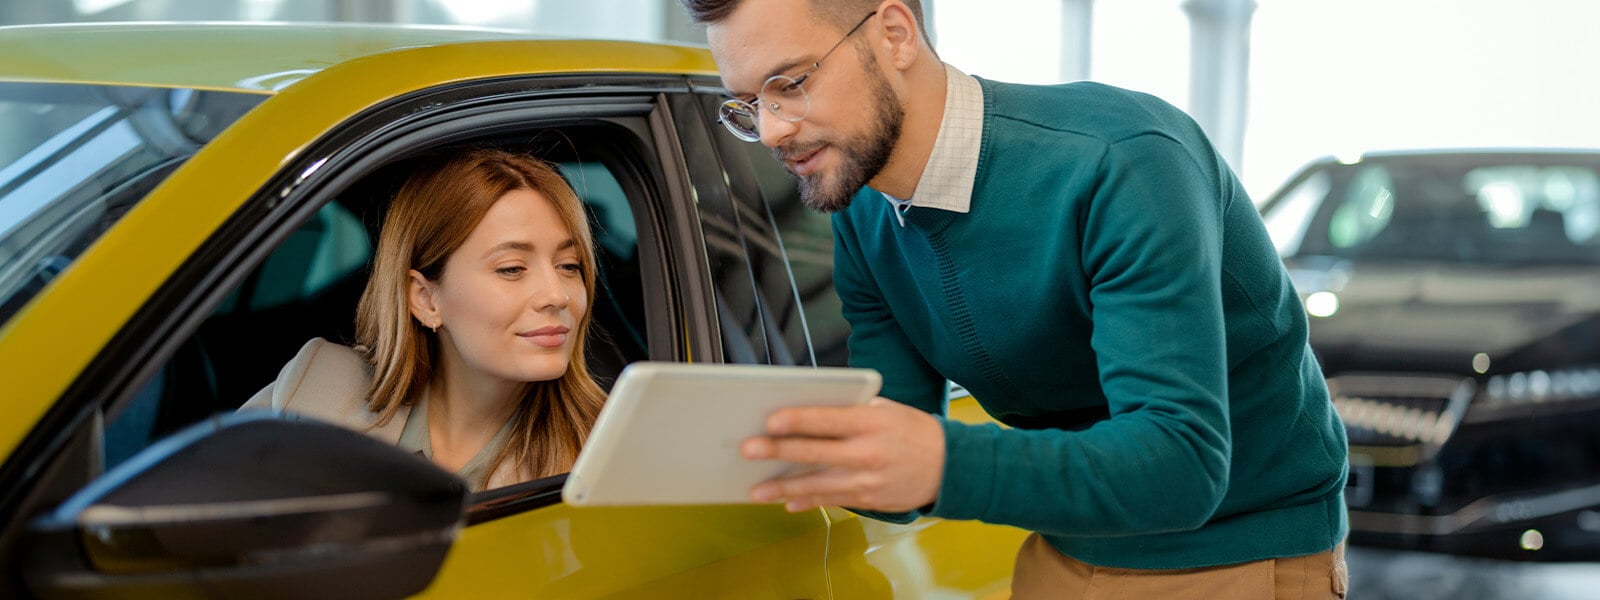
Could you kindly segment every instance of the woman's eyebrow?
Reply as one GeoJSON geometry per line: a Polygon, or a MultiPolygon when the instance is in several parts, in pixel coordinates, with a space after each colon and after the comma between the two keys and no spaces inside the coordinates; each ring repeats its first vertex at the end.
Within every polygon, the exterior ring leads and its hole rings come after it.
{"type": "Polygon", "coordinates": [[[513,250],[532,253],[535,249],[532,243],[525,241],[514,241],[503,242],[492,247],[482,255],[487,258],[499,252],[506,250],[513,250]]]}
{"type": "MultiPolygon", "coordinates": [[[[507,250],[511,250],[529,253],[535,252],[536,246],[531,242],[515,240],[500,243],[492,247],[483,254],[483,258],[488,258],[500,252],[507,250]]],[[[556,245],[555,251],[559,252],[575,248],[577,245],[575,238],[567,238],[556,245]]]]}

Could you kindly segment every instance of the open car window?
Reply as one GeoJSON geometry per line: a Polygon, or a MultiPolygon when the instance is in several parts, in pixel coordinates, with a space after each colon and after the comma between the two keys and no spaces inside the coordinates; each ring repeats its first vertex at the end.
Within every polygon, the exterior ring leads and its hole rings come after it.
{"type": "MultiPolygon", "coordinates": [[[[355,343],[354,316],[368,277],[383,212],[408,164],[390,166],[324,206],[286,238],[236,286],[131,401],[111,416],[105,428],[104,461],[108,469],[166,436],[213,415],[231,412],[270,382],[308,339],[319,337],[349,346],[355,343]]],[[[598,263],[596,302],[590,307],[593,321],[587,352],[590,369],[606,388],[625,364],[648,357],[638,248],[639,236],[630,201],[614,170],[599,161],[571,155],[553,159],[583,201],[595,238],[598,263]]]]}

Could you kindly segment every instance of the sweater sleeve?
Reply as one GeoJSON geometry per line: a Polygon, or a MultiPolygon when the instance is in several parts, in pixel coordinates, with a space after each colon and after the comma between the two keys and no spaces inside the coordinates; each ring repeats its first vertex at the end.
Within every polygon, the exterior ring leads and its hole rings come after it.
{"type": "Polygon", "coordinates": [[[1093,328],[1090,341],[1110,418],[1082,431],[1011,430],[946,421],[947,462],[939,497],[930,514],[947,518],[978,519],[1063,536],[1133,535],[1195,529],[1209,521],[1227,491],[1231,448],[1228,416],[1224,317],[1219,283],[1222,257],[1222,202],[1209,176],[1179,142],[1161,135],[1143,134],[1108,145],[1098,169],[1099,182],[1081,216],[1081,229],[1083,270],[1088,280],[1093,328]]]}

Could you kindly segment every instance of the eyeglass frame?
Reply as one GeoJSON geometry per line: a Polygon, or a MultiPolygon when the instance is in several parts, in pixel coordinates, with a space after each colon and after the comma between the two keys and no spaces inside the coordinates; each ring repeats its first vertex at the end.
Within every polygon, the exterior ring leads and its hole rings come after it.
{"type": "MultiPolygon", "coordinates": [[[[728,98],[719,107],[719,115],[717,120],[737,138],[747,142],[758,142],[760,138],[760,107],[763,101],[759,93],[753,96],[755,103],[739,98],[728,98]],[[753,116],[755,127],[749,135],[724,116],[731,110],[744,110],[753,116]]],[[[809,114],[810,106],[809,96],[802,86],[831,54],[857,31],[861,29],[878,11],[874,10],[866,15],[840,38],[833,46],[812,64],[810,68],[793,77],[781,73],[773,75],[764,81],[760,89],[765,90],[774,80],[787,79],[792,81],[791,85],[800,90],[802,99],[806,102],[806,108],[797,118],[789,119],[773,110],[775,116],[788,122],[799,122],[809,114]]]]}

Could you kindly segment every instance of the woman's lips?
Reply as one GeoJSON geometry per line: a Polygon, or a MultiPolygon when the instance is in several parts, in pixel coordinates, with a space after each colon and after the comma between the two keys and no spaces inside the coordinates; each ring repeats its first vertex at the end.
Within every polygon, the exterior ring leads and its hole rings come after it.
{"type": "Polygon", "coordinates": [[[559,347],[565,344],[569,328],[562,326],[549,326],[530,331],[519,332],[517,336],[525,338],[542,347],[551,348],[559,347]]]}

